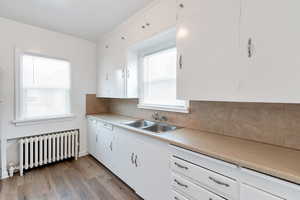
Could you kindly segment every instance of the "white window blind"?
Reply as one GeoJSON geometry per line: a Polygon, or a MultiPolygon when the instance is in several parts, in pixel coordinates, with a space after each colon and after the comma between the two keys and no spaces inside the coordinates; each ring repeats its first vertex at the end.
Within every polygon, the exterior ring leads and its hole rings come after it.
{"type": "Polygon", "coordinates": [[[18,102],[19,106],[18,108],[17,119],[22,120],[39,118],[43,118],[66,115],[70,114],[70,63],[64,60],[55,59],[27,54],[22,54],[20,58],[19,75],[19,87],[18,102]]]}
{"type": "Polygon", "coordinates": [[[172,48],[165,50],[159,51],[149,55],[144,56],[142,59],[143,74],[142,75],[142,97],[140,100],[140,107],[147,106],[161,108],[165,108],[170,109],[170,108],[187,110],[187,102],[182,100],[176,100],[176,80],[177,52],[176,48],[172,48]]]}

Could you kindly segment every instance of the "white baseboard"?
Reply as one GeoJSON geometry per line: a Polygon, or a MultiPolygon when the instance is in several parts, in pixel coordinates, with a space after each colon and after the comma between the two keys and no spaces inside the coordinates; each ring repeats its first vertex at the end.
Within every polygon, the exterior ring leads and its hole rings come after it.
{"type": "Polygon", "coordinates": [[[86,151],[82,151],[84,152],[79,152],[79,157],[81,157],[89,155],[90,154],[86,151]]]}
{"type": "Polygon", "coordinates": [[[9,178],[8,172],[7,171],[3,171],[5,172],[2,172],[1,180],[9,178]]]}

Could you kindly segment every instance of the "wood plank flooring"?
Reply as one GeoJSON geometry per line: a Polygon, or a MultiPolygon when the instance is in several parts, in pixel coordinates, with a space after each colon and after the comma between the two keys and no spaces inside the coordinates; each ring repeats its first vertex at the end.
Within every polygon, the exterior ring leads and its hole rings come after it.
{"type": "Polygon", "coordinates": [[[65,161],[29,171],[22,177],[16,175],[12,178],[0,181],[0,200],[143,200],[135,194],[128,186],[121,181],[90,156],[86,156],[78,159],[77,161],[73,160],[65,161]]]}

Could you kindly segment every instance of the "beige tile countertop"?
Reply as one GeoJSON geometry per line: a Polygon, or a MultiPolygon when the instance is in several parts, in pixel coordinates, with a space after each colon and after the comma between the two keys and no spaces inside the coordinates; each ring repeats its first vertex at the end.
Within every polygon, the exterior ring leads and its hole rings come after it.
{"type": "Polygon", "coordinates": [[[151,136],[181,147],[200,153],[219,159],[247,168],[252,169],[267,174],[290,181],[295,183],[300,184],[300,151],[295,150],[246,140],[196,130],[184,128],[179,129],[170,132],[155,134],[125,125],[122,123],[138,119],[129,117],[111,114],[102,114],[100,115],[89,115],[88,117],[95,118],[112,124],[121,127],[135,131],[139,133],[151,136]]]}

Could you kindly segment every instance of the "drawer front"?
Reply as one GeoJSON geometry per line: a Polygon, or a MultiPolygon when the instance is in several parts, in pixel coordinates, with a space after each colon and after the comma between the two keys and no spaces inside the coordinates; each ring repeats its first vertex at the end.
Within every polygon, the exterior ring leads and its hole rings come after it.
{"type": "Polygon", "coordinates": [[[251,170],[243,168],[242,167],[241,174],[240,182],[250,186],[261,189],[267,193],[273,194],[284,199],[293,200],[299,200],[300,194],[300,185],[299,185],[292,183],[264,174],[251,170]]]}
{"type": "Polygon", "coordinates": [[[188,199],[177,192],[173,191],[172,192],[171,200],[190,200],[188,199]]]}
{"type": "Polygon", "coordinates": [[[223,196],[227,198],[232,198],[236,199],[238,195],[238,184],[236,181],[224,176],[193,164],[177,158],[173,157],[172,156],[171,163],[171,169],[175,172],[189,178],[191,180],[200,185],[205,186],[209,188],[214,192],[223,196]]]}
{"type": "Polygon", "coordinates": [[[250,186],[243,184],[242,183],[241,190],[241,199],[244,200],[252,200],[256,199],[259,200],[284,200],[281,198],[277,197],[273,195],[262,191],[250,186]]]}
{"type": "Polygon", "coordinates": [[[204,168],[209,169],[216,172],[220,174],[226,175],[228,177],[232,177],[232,178],[237,180],[238,177],[239,179],[240,169],[235,165],[227,162],[198,153],[172,145],[170,145],[170,150],[172,153],[172,155],[178,158],[181,158],[204,168]]]}
{"type": "Polygon", "coordinates": [[[219,196],[214,194],[203,188],[194,184],[178,175],[174,174],[172,174],[172,188],[173,186],[174,190],[179,191],[192,199],[201,200],[225,200],[225,199],[219,196]]]}
{"type": "Polygon", "coordinates": [[[112,125],[108,123],[103,123],[103,127],[107,129],[112,131],[113,129],[113,125],[112,125]]]}

